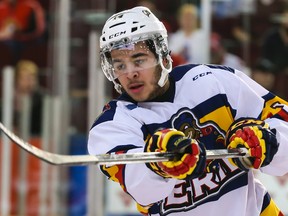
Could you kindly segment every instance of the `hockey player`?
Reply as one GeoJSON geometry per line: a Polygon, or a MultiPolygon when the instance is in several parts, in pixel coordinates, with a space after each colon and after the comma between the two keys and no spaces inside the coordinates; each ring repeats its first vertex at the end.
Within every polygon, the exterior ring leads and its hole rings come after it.
{"type": "Polygon", "coordinates": [[[105,22],[100,41],[101,66],[106,77],[113,82],[116,90],[121,93],[120,97],[106,104],[101,114],[90,129],[88,144],[88,152],[93,155],[106,153],[111,154],[143,152],[158,152],[173,151],[178,153],[172,161],[106,166],[100,166],[101,170],[109,179],[119,183],[123,190],[129,194],[138,204],[138,209],[145,215],[163,215],[248,216],[279,216],[283,215],[260,182],[253,177],[253,169],[259,169],[265,173],[273,175],[282,175],[288,172],[288,103],[262,87],[240,71],[227,67],[215,65],[200,65],[194,64],[179,66],[173,69],[167,41],[167,33],[163,24],[146,7],[137,7],[117,13],[105,22]],[[244,147],[249,149],[250,159],[226,159],[206,161],[206,149],[220,149],[244,147]]]}

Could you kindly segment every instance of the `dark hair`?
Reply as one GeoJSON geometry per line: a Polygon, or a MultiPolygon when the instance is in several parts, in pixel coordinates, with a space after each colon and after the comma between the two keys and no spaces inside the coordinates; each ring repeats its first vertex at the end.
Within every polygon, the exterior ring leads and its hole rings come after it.
{"type": "Polygon", "coordinates": [[[153,40],[149,39],[145,41],[145,43],[148,47],[151,52],[153,53],[156,58],[157,58],[157,55],[155,46],[153,40]]]}

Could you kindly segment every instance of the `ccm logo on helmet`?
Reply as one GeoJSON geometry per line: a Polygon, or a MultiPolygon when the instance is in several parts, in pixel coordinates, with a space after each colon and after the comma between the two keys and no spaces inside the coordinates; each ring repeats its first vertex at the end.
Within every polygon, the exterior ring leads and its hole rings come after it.
{"type": "Polygon", "coordinates": [[[111,39],[119,36],[126,33],[126,31],[122,31],[124,32],[118,32],[109,36],[109,39],[111,39]]]}

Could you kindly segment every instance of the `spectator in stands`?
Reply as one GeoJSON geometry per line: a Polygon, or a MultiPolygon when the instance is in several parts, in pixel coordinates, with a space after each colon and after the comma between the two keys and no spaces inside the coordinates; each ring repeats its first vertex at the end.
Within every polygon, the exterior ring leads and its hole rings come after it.
{"type": "Polygon", "coordinates": [[[46,27],[45,16],[44,10],[37,0],[0,0],[0,40],[11,47],[14,59],[13,63],[16,63],[21,57],[21,53],[24,43],[34,41],[42,37],[46,27]]]}
{"type": "Polygon", "coordinates": [[[272,92],[276,93],[274,89],[275,81],[275,71],[273,63],[272,63],[268,60],[263,58],[263,59],[258,60],[254,67],[252,67],[251,76],[254,80],[268,90],[272,92]]]}
{"type": "Polygon", "coordinates": [[[279,16],[275,16],[275,20],[279,25],[276,26],[271,29],[269,29],[267,33],[265,35],[262,48],[262,55],[269,60],[275,65],[276,72],[280,73],[284,72],[288,73],[288,60],[287,62],[288,56],[288,2],[283,9],[282,13],[279,16]]]}
{"type": "Polygon", "coordinates": [[[210,52],[211,50],[211,63],[214,64],[218,64],[231,67],[239,70],[246,73],[248,75],[250,75],[249,69],[246,66],[243,60],[238,56],[227,51],[223,42],[220,35],[214,32],[211,35],[211,42],[210,40],[211,47],[210,52]]]}
{"type": "Polygon", "coordinates": [[[274,21],[277,22],[277,26],[276,26],[271,29],[265,34],[262,46],[262,57],[267,59],[273,63],[275,67],[276,77],[276,89],[279,95],[283,95],[284,99],[288,99],[288,90],[287,86],[288,78],[288,60],[287,62],[288,56],[288,2],[282,8],[281,14],[274,17],[274,21]]]}
{"type": "Polygon", "coordinates": [[[246,25],[243,21],[243,16],[250,17],[256,7],[254,5],[256,1],[245,1],[245,3],[241,0],[230,0],[228,1],[211,1],[212,7],[212,22],[211,27],[213,32],[221,33],[222,40],[225,42],[225,46],[227,50],[231,53],[241,56],[248,62],[250,56],[247,55],[247,51],[250,47],[252,42],[251,39],[251,35],[246,25]],[[247,12],[247,4],[249,4],[249,9],[247,12]]]}
{"type": "Polygon", "coordinates": [[[15,98],[14,96],[15,101],[14,105],[15,115],[14,113],[15,120],[14,122],[17,129],[19,125],[19,117],[23,109],[23,99],[25,95],[31,102],[31,107],[30,114],[31,118],[30,125],[31,123],[30,131],[31,135],[40,135],[41,129],[42,105],[43,93],[39,87],[38,76],[39,69],[37,65],[33,61],[27,60],[22,60],[17,63],[15,70],[16,77],[15,82],[15,98]]]}
{"type": "Polygon", "coordinates": [[[172,54],[180,55],[185,59],[185,63],[205,63],[205,53],[201,46],[202,46],[203,42],[203,37],[204,33],[199,27],[198,10],[196,6],[190,3],[186,3],[179,7],[177,18],[178,18],[179,28],[175,33],[170,33],[169,45],[172,54]]]}

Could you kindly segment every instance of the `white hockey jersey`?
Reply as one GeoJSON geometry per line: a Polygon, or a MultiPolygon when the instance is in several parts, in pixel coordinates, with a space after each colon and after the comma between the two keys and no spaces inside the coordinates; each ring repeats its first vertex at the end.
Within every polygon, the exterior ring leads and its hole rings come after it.
{"type": "MultiPolygon", "coordinates": [[[[174,128],[182,131],[187,135],[192,131],[193,137],[204,143],[207,149],[217,149],[226,148],[224,141],[226,131],[233,122],[242,117],[250,117],[262,119],[269,123],[271,128],[275,128],[277,132],[276,136],[280,144],[279,149],[273,160],[268,166],[261,168],[261,171],[271,175],[282,175],[288,172],[288,103],[265,89],[241,72],[228,67],[213,65],[190,65],[175,67],[169,75],[171,84],[168,91],[162,96],[152,101],[144,102],[134,102],[125,92],[117,100],[113,100],[104,107],[103,111],[91,128],[88,141],[88,150],[91,155],[107,153],[140,152],[144,151],[145,142],[149,139],[154,132],[160,128],[174,128]]],[[[146,208],[150,215],[171,215],[175,216],[194,215],[213,216],[217,215],[226,216],[266,216],[283,215],[278,209],[261,183],[254,178],[252,171],[244,172],[230,164],[228,160],[215,160],[209,163],[216,167],[211,173],[204,173],[201,177],[188,181],[173,179],[165,179],[157,175],[147,168],[145,164],[135,164],[112,166],[101,166],[102,172],[112,180],[119,183],[125,192],[131,195],[135,201],[146,208]]]]}

